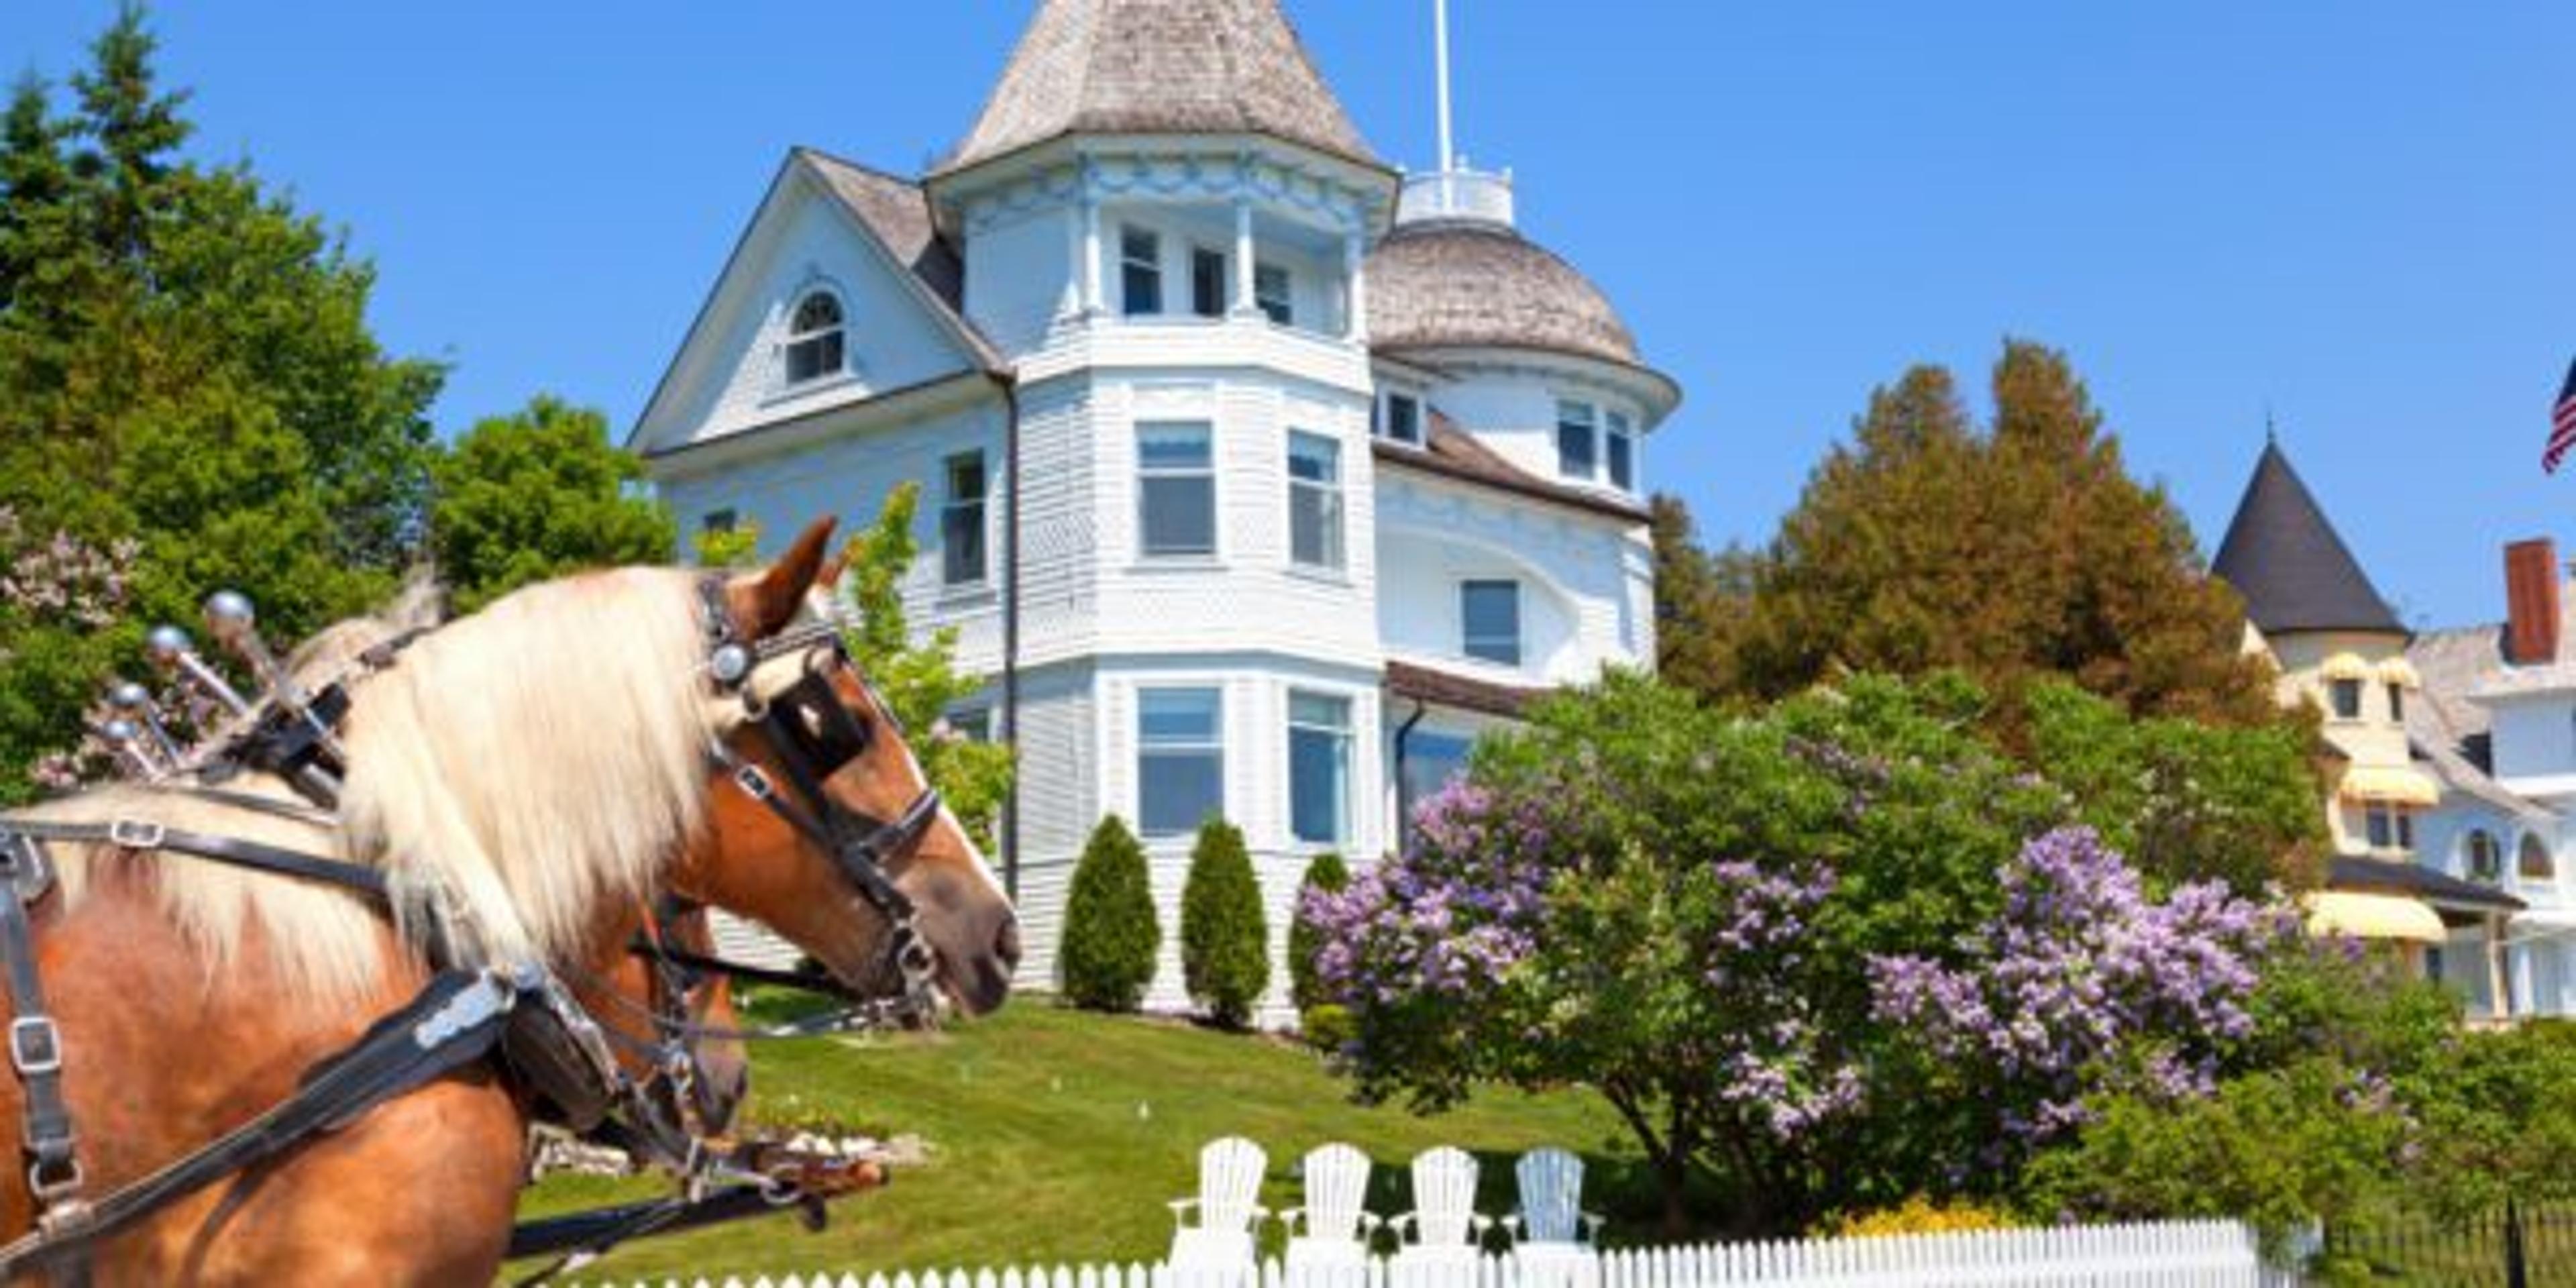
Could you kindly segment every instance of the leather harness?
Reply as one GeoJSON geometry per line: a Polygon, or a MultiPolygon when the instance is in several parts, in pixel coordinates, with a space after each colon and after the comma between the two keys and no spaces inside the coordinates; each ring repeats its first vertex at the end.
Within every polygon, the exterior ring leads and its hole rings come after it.
{"type": "MultiPolygon", "coordinates": [[[[388,910],[391,894],[383,872],[270,844],[127,818],[91,823],[0,818],[0,968],[11,1012],[7,1053],[24,1098],[22,1141],[37,1228],[0,1249],[0,1280],[41,1267],[85,1285],[89,1249],[220,1178],[267,1162],[393,1098],[500,1051],[505,1069],[576,1132],[604,1132],[681,1172],[690,1185],[678,1208],[655,1204],[653,1220],[610,1222],[608,1242],[691,1215],[689,1222],[798,1204],[798,1194],[760,1181],[704,1192],[710,1163],[680,1104],[694,1095],[702,1119],[713,1105],[695,1073],[693,1042],[706,1037],[782,1036],[781,1031],[728,1032],[695,1023],[688,1011],[694,972],[714,971],[828,992],[853,1001],[835,1020],[867,1024],[926,1023],[938,1014],[937,955],[919,929],[917,909],[884,869],[916,849],[942,811],[938,792],[927,788],[893,820],[878,820],[835,799],[826,782],[871,746],[871,727],[840,704],[828,671],[848,663],[835,622],[799,628],[765,641],[744,641],[725,602],[721,577],[699,581],[710,676],[720,691],[735,694],[788,781],[783,791],[762,768],[712,740],[708,757],[732,782],[817,847],[889,925],[886,961],[902,987],[894,998],[866,999],[818,973],[765,971],[670,947],[670,927],[687,905],[666,899],[634,948],[655,970],[653,1074],[629,1079],[608,1052],[608,1035],[543,966],[453,968],[439,944],[428,945],[436,975],[409,1004],[377,1021],[354,1045],[316,1064],[289,1099],[153,1173],[92,1199],[84,1196],[75,1129],[62,1087],[65,1045],[45,1002],[30,911],[55,888],[46,842],[89,844],[217,862],[272,876],[332,884],[388,910]],[[767,698],[746,687],[760,664],[801,651],[805,674],[767,698]],[[627,1109],[627,1123],[608,1117],[612,1103],[627,1109]]],[[[188,783],[161,786],[234,806],[328,825],[344,769],[328,731],[348,709],[346,689],[334,682],[310,706],[328,725],[268,706],[188,783]],[[312,810],[219,786],[245,769],[274,774],[314,803],[312,810]]],[[[380,671],[421,634],[413,631],[366,651],[358,664],[380,671]]],[[[598,1227],[556,1221],[584,1253],[605,1249],[598,1227]]]]}

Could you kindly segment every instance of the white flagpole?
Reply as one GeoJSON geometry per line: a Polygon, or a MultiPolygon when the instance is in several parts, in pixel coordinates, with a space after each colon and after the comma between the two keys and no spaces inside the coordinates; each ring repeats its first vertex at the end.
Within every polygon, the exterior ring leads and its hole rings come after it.
{"type": "Polygon", "coordinates": [[[1434,0],[1439,164],[1444,174],[1455,169],[1452,130],[1448,18],[1448,0],[1434,0]]]}

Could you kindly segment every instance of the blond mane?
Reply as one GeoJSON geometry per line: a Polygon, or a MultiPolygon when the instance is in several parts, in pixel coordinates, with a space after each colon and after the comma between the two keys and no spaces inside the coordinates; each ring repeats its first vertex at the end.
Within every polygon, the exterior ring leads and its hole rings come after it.
{"type": "MultiPolygon", "coordinates": [[[[388,670],[351,679],[352,707],[343,736],[351,760],[337,829],[135,784],[114,785],[22,810],[25,817],[83,820],[135,818],[258,841],[378,867],[392,879],[400,935],[414,945],[435,935],[466,962],[577,959],[601,900],[640,897],[703,816],[707,747],[722,715],[694,677],[704,658],[691,572],[624,568],[526,588],[414,642],[388,670]]],[[[164,910],[221,978],[256,940],[294,1000],[337,1004],[371,991],[382,978],[384,920],[370,904],[334,888],[174,856],[150,856],[149,872],[164,910]]],[[[307,685],[338,677],[364,648],[436,620],[436,587],[417,581],[384,612],[331,626],[295,652],[289,668],[307,685]]],[[[96,892],[102,848],[53,845],[68,908],[96,892]]],[[[225,787],[294,801],[277,780],[250,774],[225,787]]]]}

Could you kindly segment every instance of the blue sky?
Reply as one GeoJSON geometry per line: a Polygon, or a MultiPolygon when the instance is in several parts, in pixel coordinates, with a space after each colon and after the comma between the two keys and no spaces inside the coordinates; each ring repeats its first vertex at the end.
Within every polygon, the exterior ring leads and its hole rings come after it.
{"type": "MultiPolygon", "coordinates": [[[[1687,498],[1711,540],[1762,540],[1872,388],[1918,360],[1948,364],[1975,388],[2006,334],[2068,348],[2142,474],[2165,482],[2213,547],[2253,464],[2268,406],[2294,459],[2387,595],[2411,622],[2452,624],[2501,616],[2501,542],[2546,533],[2576,547],[2576,471],[2549,480],[2536,467],[2547,411],[2576,343],[2576,6],[2559,0],[2433,6],[2364,0],[1720,4],[1708,0],[1453,0],[1461,146],[1474,161],[1517,172],[1525,229],[1598,280],[1689,399],[1648,450],[1648,480],[1687,498]]],[[[408,5],[268,1],[167,6],[157,17],[169,79],[193,87],[200,156],[250,159],[378,263],[377,327],[389,346],[456,364],[437,419],[448,432],[552,390],[631,422],[785,148],[800,142],[897,170],[917,170],[968,126],[1030,7],[1024,0],[839,0],[830,4],[452,0],[408,5]]],[[[1324,72],[1382,155],[1419,168],[1433,161],[1428,0],[1285,0],[1324,72]]],[[[0,71],[63,76],[113,11],[112,0],[0,5],[0,71]]]]}

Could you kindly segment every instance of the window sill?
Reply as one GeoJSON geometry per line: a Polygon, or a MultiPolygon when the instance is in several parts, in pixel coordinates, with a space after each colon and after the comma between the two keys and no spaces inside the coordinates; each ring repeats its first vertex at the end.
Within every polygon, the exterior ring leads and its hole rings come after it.
{"type": "Polygon", "coordinates": [[[1286,568],[1288,575],[1299,580],[1342,589],[1350,589],[1353,584],[1346,568],[1340,568],[1303,564],[1292,561],[1286,568]]]}
{"type": "Polygon", "coordinates": [[[935,597],[935,606],[942,610],[948,610],[989,606],[997,600],[998,592],[994,585],[987,580],[942,586],[935,597]]]}
{"type": "Polygon", "coordinates": [[[1213,555],[1144,556],[1127,565],[1128,572],[1139,574],[1175,574],[1221,572],[1228,567],[1223,560],[1213,555]]]}

